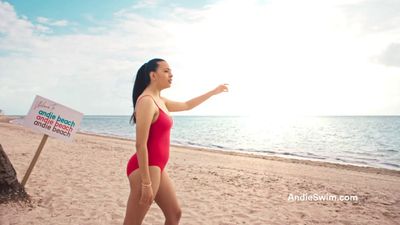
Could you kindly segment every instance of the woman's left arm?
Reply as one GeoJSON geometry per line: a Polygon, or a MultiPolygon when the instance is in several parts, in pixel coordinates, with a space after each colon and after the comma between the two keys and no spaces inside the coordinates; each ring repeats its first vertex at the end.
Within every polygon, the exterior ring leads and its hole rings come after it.
{"type": "Polygon", "coordinates": [[[189,110],[199,105],[205,101],[209,98],[214,95],[216,95],[222,92],[227,92],[228,90],[227,84],[223,84],[219,85],[214,89],[204,94],[185,102],[177,102],[167,99],[163,97],[163,99],[169,111],[172,112],[182,111],[189,110]]]}

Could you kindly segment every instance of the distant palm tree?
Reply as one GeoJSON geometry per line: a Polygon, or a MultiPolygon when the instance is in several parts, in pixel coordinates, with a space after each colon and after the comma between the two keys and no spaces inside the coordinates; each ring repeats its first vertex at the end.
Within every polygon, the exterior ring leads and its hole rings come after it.
{"type": "Polygon", "coordinates": [[[3,115],[3,110],[0,109],[0,115],[3,115]]]}

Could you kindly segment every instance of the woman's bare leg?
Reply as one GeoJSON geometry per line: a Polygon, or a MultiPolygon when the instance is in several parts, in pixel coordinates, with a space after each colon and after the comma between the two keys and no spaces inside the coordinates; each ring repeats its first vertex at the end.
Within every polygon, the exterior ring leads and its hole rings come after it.
{"type": "MultiPolygon", "coordinates": [[[[151,205],[149,204],[143,205],[145,204],[138,204],[141,197],[141,179],[139,169],[134,170],[129,176],[130,188],[130,194],[128,199],[126,213],[124,223],[124,225],[141,225],[144,218],[151,205]]],[[[159,167],[155,166],[149,166],[150,177],[152,184],[153,192],[153,196],[156,196],[160,185],[161,171],[159,167]]]]}
{"type": "Polygon", "coordinates": [[[160,184],[157,195],[156,194],[155,201],[159,206],[163,212],[166,219],[165,224],[166,225],[175,225],[179,224],[179,221],[181,217],[181,208],[178,202],[176,195],[175,189],[172,181],[165,170],[164,170],[161,175],[161,179],[160,184]]]}

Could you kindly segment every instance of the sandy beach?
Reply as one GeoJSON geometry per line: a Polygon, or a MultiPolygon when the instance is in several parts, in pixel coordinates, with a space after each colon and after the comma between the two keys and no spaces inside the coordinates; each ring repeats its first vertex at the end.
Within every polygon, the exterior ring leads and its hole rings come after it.
{"type": "MultiPolygon", "coordinates": [[[[210,225],[247,224],[255,225],[276,224],[378,224],[400,224],[400,171],[396,171],[336,164],[262,156],[256,157],[244,154],[219,152],[207,150],[171,146],[170,160],[166,168],[175,185],[176,190],[182,209],[181,224],[187,225],[206,224],[210,225]],[[337,200],[314,200],[309,197],[337,196],[337,200]],[[339,200],[340,196],[348,198],[345,202],[339,200]]],[[[133,141],[115,138],[78,133],[70,144],[53,138],[49,138],[35,167],[26,185],[26,190],[33,200],[30,206],[13,203],[0,205],[0,225],[23,224],[83,224],[91,225],[108,224],[122,224],[129,192],[129,186],[125,171],[127,161],[135,151],[133,141]]],[[[43,136],[17,125],[9,124],[4,117],[0,123],[0,142],[14,166],[21,181],[43,136]]],[[[163,214],[154,202],[143,223],[149,225],[164,224],[163,214]]]]}

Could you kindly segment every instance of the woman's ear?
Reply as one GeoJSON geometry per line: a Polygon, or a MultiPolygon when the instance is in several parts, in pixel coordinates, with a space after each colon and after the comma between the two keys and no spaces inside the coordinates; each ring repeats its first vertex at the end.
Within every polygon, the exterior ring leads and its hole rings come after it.
{"type": "Polygon", "coordinates": [[[151,80],[155,80],[156,76],[154,71],[151,71],[150,74],[150,78],[151,80]]]}

